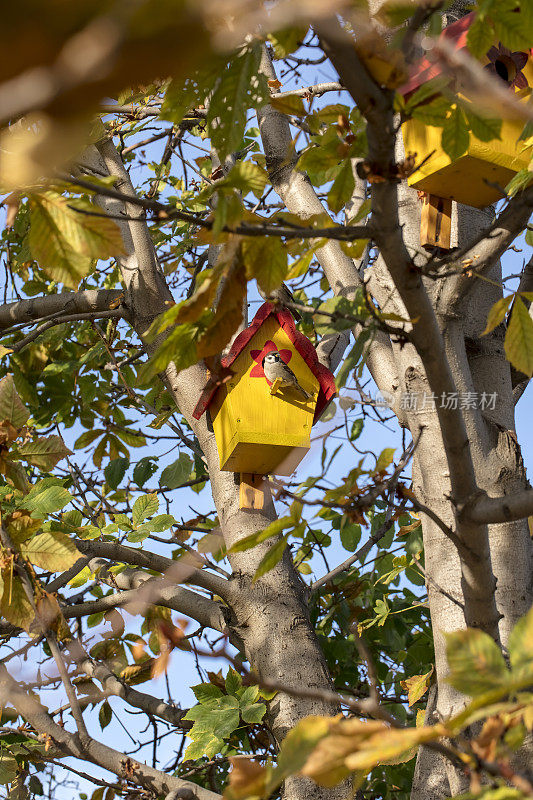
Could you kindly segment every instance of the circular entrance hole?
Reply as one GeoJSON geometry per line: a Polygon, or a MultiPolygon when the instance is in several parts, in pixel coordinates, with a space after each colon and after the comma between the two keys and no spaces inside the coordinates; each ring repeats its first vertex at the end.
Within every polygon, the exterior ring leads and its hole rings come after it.
{"type": "Polygon", "coordinates": [[[500,55],[494,62],[494,67],[499,78],[507,83],[511,83],[515,79],[517,71],[516,67],[511,58],[503,55],[500,55]]]}

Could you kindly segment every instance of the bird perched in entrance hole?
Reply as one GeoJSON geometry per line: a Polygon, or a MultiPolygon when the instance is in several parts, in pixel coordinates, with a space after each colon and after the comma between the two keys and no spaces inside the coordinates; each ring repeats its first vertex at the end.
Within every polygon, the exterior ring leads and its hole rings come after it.
{"type": "Polygon", "coordinates": [[[307,401],[312,396],[300,385],[294,373],[286,363],[282,359],[279,351],[271,351],[263,358],[263,371],[268,381],[272,384],[271,393],[274,393],[278,387],[290,387],[300,392],[307,401]]]}

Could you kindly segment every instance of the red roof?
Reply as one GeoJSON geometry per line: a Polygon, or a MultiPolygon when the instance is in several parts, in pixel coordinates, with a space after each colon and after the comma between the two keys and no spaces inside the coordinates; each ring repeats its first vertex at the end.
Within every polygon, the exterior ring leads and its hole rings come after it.
{"type": "MultiPolygon", "coordinates": [[[[234,341],[229,352],[221,361],[222,367],[229,368],[270,316],[274,316],[297,351],[306,363],[319,382],[319,390],[314,418],[315,423],[336,393],[335,379],[332,373],[323,365],[319,362],[317,353],[312,343],[296,329],[294,320],[290,312],[267,302],[262,305],[257,312],[251,324],[238,335],[234,341]]],[[[219,386],[208,384],[195,409],[193,415],[194,419],[199,419],[209,406],[219,386]]]]}
{"type": "MultiPolygon", "coordinates": [[[[409,95],[421,86],[442,73],[442,65],[437,61],[424,57],[412,66],[411,75],[409,81],[398,90],[405,96],[409,95]]],[[[461,50],[467,47],[467,37],[468,29],[474,18],[476,12],[472,12],[444,28],[440,36],[445,39],[450,40],[455,46],[457,50],[461,50]]]]}

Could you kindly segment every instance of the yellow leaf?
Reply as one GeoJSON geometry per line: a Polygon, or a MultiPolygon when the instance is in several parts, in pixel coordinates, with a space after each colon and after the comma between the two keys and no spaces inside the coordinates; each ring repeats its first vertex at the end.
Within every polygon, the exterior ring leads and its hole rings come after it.
{"type": "Polygon", "coordinates": [[[296,95],[292,95],[283,97],[277,97],[275,94],[270,101],[270,105],[279,112],[290,115],[298,116],[302,116],[306,114],[306,110],[302,98],[296,95]]]}
{"type": "Polygon", "coordinates": [[[88,120],[82,118],[57,120],[46,114],[31,113],[0,133],[0,186],[2,193],[41,183],[44,177],[53,175],[55,171],[84,147],[88,130],[88,120]]]}
{"type": "Polygon", "coordinates": [[[32,255],[42,268],[52,279],[62,283],[69,288],[77,288],[79,281],[91,271],[93,259],[105,259],[125,253],[120,230],[115,222],[107,217],[103,211],[86,199],[70,199],[51,190],[32,194],[30,198],[31,213],[29,239],[29,244],[32,255]]]}
{"type": "Polygon", "coordinates": [[[4,583],[4,589],[0,605],[0,611],[2,616],[10,623],[27,631],[29,631],[31,623],[34,617],[34,612],[31,604],[26,594],[24,587],[20,578],[16,576],[8,569],[4,569],[2,575],[4,583]]]}
{"type": "Polygon", "coordinates": [[[256,278],[259,287],[267,295],[275,289],[279,287],[286,277],[287,271],[287,252],[279,238],[251,237],[244,240],[242,246],[242,252],[248,279],[256,278]]]}
{"type": "Polygon", "coordinates": [[[424,674],[412,676],[401,682],[402,687],[408,691],[408,705],[410,707],[420,699],[424,695],[428,688],[433,669],[433,666],[430,671],[424,674]]]}
{"type": "Polygon", "coordinates": [[[481,335],[486,335],[496,328],[504,319],[510,304],[514,297],[514,295],[509,295],[508,297],[500,298],[491,308],[488,315],[486,328],[481,335]]]}
{"type": "Polygon", "coordinates": [[[504,347],[507,358],[515,368],[529,377],[533,376],[533,321],[530,316],[528,310],[522,300],[517,295],[512,311],[505,340],[504,347]]]}

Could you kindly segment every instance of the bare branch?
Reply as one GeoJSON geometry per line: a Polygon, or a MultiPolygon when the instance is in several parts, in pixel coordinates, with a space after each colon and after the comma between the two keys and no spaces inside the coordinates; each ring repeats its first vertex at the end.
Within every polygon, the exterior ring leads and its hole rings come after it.
{"type": "Polygon", "coordinates": [[[168,775],[161,771],[127,757],[122,753],[92,739],[82,744],[78,737],[56,724],[41,704],[20,688],[4,666],[0,664],[0,691],[2,703],[10,703],[25,720],[40,734],[53,740],[64,753],[80,759],[88,760],[135,785],[142,786],[157,794],[167,793],[173,790],[188,790],[199,800],[221,800],[219,795],[187,781],[168,775]]]}
{"type": "Polygon", "coordinates": [[[0,330],[19,325],[25,325],[36,321],[43,322],[53,317],[97,312],[111,310],[114,305],[120,302],[124,294],[122,290],[89,290],[77,292],[68,292],[23,300],[7,304],[0,305],[0,330]]]}
{"type": "MultiPolygon", "coordinates": [[[[158,578],[138,570],[125,570],[117,575],[110,574],[107,578],[99,573],[98,577],[110,585],[125,591],[92,601],[84,602],[62,608],[64,618],[78,618],[119,607],[133,614],[140,613],[148,604],[155,604],[170,608],[194,619],[203,627],[208,627],[223,633],[226,629],[226,622],[220,605],[188,589],[168,584],[165,579],[158,578]],[[143,594],[138,591],[141,586],[146,590],[143,594]]],[[[90,565],[93,570],[96,566],[92,561],[90,565]]]]}
{"type": "Polygon", "coordinates": [[[115,561],[133,565],[167,574],[172,569],[175,582],[184,582],[199,586],[218,595],[228,601],[233,595],[230,582],[223,578],[198,568],[184,558],[179,561],[174,561],[163,556],[144,550],[137,550],[115,542],[106,542],[95,540],[85,540],[73,539],[76,546],[82,553],[93,556],[106,558],[115,561]]]}

